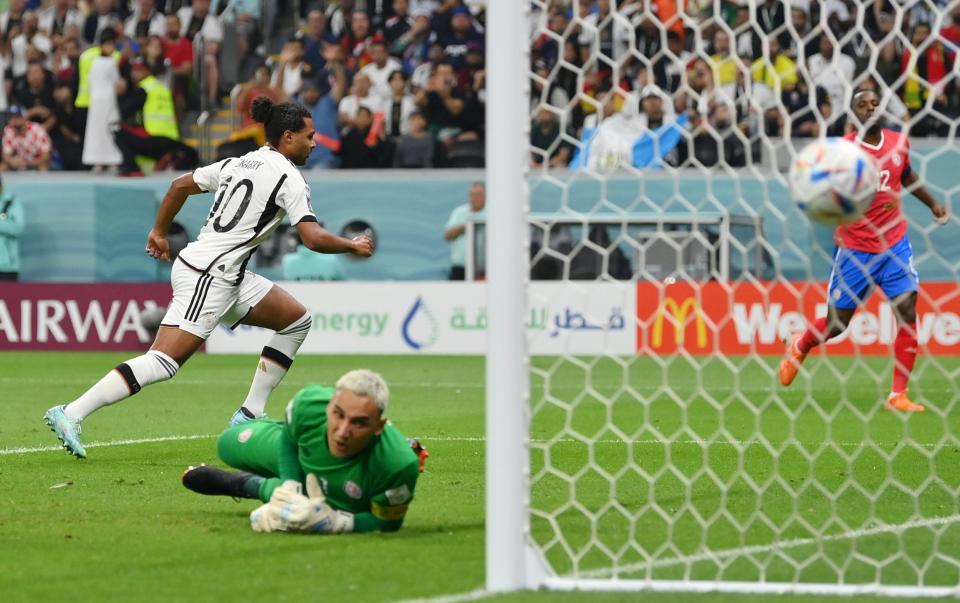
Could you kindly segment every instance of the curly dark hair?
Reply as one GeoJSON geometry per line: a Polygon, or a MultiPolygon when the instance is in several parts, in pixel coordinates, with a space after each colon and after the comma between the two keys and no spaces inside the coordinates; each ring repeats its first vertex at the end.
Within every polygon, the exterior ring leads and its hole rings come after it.
{"type": "Polygon", "coordinates": [[[255,122],[264,124],[265,136],[267,141],[274,146],[278,145],[283,133],[287,131],[298,132],[305,127],[305,119],[311,116],[308,110],[299,104],[291,102],[286,102],[275,104],[268,96],[259,96],[252,102],[251,115],[255,122]]]}

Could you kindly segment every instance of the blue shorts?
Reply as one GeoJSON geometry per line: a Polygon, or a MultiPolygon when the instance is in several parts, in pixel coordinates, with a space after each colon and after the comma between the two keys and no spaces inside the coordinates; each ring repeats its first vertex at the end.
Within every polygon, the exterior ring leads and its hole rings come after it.
{"type": "Polygon", "coordinates": [[[880,287],[888,299],[892,300],[903,294],[919,290],[919,277],[913,263],[912,246],[905,235],[901,240],[888,250],[880,253],[871,253],[837,247],[834,254],[834,262],[828,288],[828,298],[830,305],[840,309],[854,309],[863,303],[876,286],[880,287]]]}

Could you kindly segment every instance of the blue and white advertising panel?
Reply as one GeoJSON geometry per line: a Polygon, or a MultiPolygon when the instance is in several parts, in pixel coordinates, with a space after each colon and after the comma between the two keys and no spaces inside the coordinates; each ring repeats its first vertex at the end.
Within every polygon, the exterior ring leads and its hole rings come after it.
{"type": "MultiPolygon", "coordinates": [[[[343,354],[483,354],[487,352],[485,283],[407,282],[351,282],[345,283],[289,282],[280,284],[308,307],[313,316],[313,327],[300,353],[343,354]]],[[[634,355],[636,348],[636,332],[634,315],[636,288],[628,283],[551,283],[533,283],[530,289],[527,328],[531,354],[544,355],[575,354],[613,354],[634,355]]],[[[222,324],[208,340],[206,350],[211,353],[258,353],[271,334],[263,329],[241,326],[232,332],[222,324]]]]}

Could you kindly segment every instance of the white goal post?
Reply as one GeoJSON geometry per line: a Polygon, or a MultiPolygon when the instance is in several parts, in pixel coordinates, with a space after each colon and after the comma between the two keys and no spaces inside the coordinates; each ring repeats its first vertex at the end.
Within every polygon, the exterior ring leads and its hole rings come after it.
{"type": "Polygon", "coordinates": [[[529,125],[527,117],[529,44],[525,3],[511,0],[495,0],[487,5],[488,41],[486,46],[487,88],[491,93],[487,99],[486,175],[488,227],[486,231],[487,250],[488,349],[497,348],[497,354],[487,354],[486,423],[486,550],[487,588],[492,591],[509,591],[529,587],[526,570],[529,533],[529,508],[526,493],[529,489],[529,368],[524,321],[526,310],[527,263],[523,260],[528,247],[527,216],[529,201],[526,164],[529,125]]]}

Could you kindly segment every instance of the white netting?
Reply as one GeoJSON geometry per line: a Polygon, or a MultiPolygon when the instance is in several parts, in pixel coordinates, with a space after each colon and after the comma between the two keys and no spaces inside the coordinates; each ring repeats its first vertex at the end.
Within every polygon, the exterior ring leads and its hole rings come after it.
{"type": "Polygon", "coordinates": [[[959,3],[933,2],[582,0],[531,0],[531,324],[542,307],[550,323],[530,337],[531,350],[562,350],[563,355],[535,357],[532,363],[531,540],[555,577],[552,586],[589,585],[585,579],[656,580],[671,588],[753,590],[943,594],[960,583],[960,440],[957,429],[960,334],[960,240],[957,219],[938,229],[925,206],[903,192],[915,262],[922,279],[918,317],[920,358],[910,380],[912,398],[927,405],[927,413],[907,416],[883,411],[892,369],[893,313],[877,291],[839,342],[811,355],[793,386],[784,389],[777,378],[784,338],[826,310],[825,286],[832,260],[831,231],[811,225],[788,198],[783,171],[806,137],[844,134],[853,89],[868,86],[878,89],[891,124],[909,125],[912,168],[932,195],[949,207],[957,189],[955,137],[960,94],[954,42],[960,40],[959,3]],[[560,279],[562,284],[546,287],[537,279],[560,279]]]}

